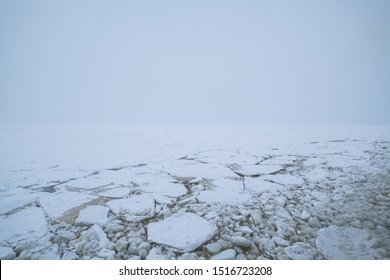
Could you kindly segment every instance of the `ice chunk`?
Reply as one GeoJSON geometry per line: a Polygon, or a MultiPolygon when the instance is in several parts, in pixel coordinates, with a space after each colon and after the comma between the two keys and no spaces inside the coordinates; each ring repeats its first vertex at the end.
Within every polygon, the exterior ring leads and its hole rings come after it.
{"type": "Polygon", "coordinates": [[[8,247],[0,246],[0,260],[8,260],[16,258],[16,254],[14,250],[12,248],[8,247]]]}
{"type": "Polygon", "coordinates": [[[148,230],[148,239],[153,242],[169,246],[177,249],[183,252],[189,252],[194,250],[212,238],[216,231],[215,226],[210,222],[192,213],[179,213],[159,222],[152,223],[147,226],[148,230]]]}
{"type": "Polygon", "coordinates": [[[22,210],[5,218],[3,217],[0,218],[0,240],[3,241],[13,243],[13,242],[28,241],[34,241],[39,238],[47,234],[48,230],[48,226],[45,217],[44,213],[41,208],[35,207],[30,207],[22,210]]]}
{"type": "Polygon", "coordinates": [[[299,242],[295,243],[291,246],[285,248],[285,252],[290,259],[295,260],[308,260],[313,259],[313,256],[312,249],[309,244],[307,244],[302,242],[299,242]]]}
{"type": "Polygon", "coordinates": [[[305,221],[308,221],[311,216],[311,213],[309,211],[305,210],[304,209],[301,213],[300,218],[305,221]]]}
{"type": "Polygon", "coordinates": [[[89,206],[88,206],[84,209],[80,211],[79,215],[75,222],[78,224],[97,224],[101,226],[106,225],[108,221],[108,216],[109,208],[103,206],[97,205],[91,205],[89,206]]]}
{"type": "Polygon", "coordinates": [[[84,253],[94,252],[99,251],[104,248],[108,248],[110,244],[110,242],[107,237],[103,230],[97,225],[95,225],[83,233],[80,237],[81,241],[77,246],[77,251],[84,253]]]}
{"type": "Polygon", "coordinates": [[[252,246],[253,244],[253,242],[243,237],[239,236],[233,236],[228,239],[235,245],[238,246],[245,248],[248,248],[252,246]]]}
{"type": "Polygon", "coordinates": [[[170,259],[169,256],[166,255],[162,253],[160,248],[152,248],[146,258],[146,260],[168,260],[170,259]]]}
{"type": "Polygon", "coordinates": [[[220,244],[218,243],[210,243],[212,244],[208,244],[207,243],[206,248],[210,253],[215,254],[220,252],[222,248],[220,244]]]}
{"type": "Polygon", "coordinates": [[[155,203],[154,199],[147,195],[138,195],[136,196],[132,196],[128,198],[113,200],[107,203],[107,206],[116,214],[123,212],[133,215],[142,216],[148,216],[154,207],[155,203]]]}
{"type": "Polygon", "coordinates": [[[309,181],[314,182],[319,182],[325,180],[327,175],[327,171],[321,167],[315,167],[314,169],[310,170],[311,171],[305,173],[305,176],[309,181]]]}
{"type": "Polygon", "coordinates": [[[234,260],[236,256],[236,251],[233,249],[228,249],[226,250],[221,252],[215,255],[210,258],[212,260],[234,260]]]}
{"type": "Polygon", "coordinates": [[[374,256],[378,254],[370,246],[370,241],[364,238],[365,234],[364,230],[352,227],[343,227],[332,225],[332,226],[325,228],[320,229],[318,232],[318,236],[316,240],[316,245],[318,250],[328,259],[339,260],[350,259],[374,259],[374,256]]]}

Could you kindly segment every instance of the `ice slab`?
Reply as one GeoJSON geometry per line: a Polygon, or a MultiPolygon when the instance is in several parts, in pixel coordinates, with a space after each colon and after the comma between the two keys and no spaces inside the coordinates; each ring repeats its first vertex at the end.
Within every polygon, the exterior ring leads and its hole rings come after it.
{"type": "Polygon", "coordinates": [[[224,166],[219,164],[207,163],[201,163],[192,161],[184,160],[173,161],[169,163],[165,166],[165,170],[174,176],[180,179],[189,180],[196,178],[204,178],[213,179],[227,177],[236,177],[237,175],[232,171],[228,168],[224,166]]]}
{"type": "Polygon", "coordinates": [[[284,185],[300,185],[304,184],[304,180],[298,177],[294,176],[290,174],[278,174],[274,175],[266,175],[262,177],[265,180],[267,180],[284,185]]]}
{"type": "Polygon", "coordinates": [[[44,213],[41,208],[35,207],[29,207],[7,217],[0,217],[0,241],[5,242],[13,243],[23,241],[33,241],[48,234],[48,226],[45,217],[44,213]]]}
{"type": "Polygon", "coordinates": [[[43,195],[38,199],[43,208],[50,217],[55,219],[60,217],[73,208],[83,205],[97,198],[96,196],[89,195],[84,193],[64,191],[65,192],[46,193],[48,194],[43,195]]]}
{"type": "Polygon", "coordinates": [[[228,204],[235,205],[241,204],[252,199],[252,197],[248,192],[244,190],[243,184],[241,181],[226,179],[218,179],[213,182],[214,188],[209,190],[201,191],[198,197],[199,201],[212,204],[213,203],[224,203],[228,204]]]}
{"type": "Polygon", "coordinates": [[[317,248],[327,259],[338,260],[352,260],[357,259],[361,260],[366,259],[374,259],[374,256],[377,254],[374,249],[370,247],[370,241],[364,238],[365,234],[364,230],[352,227],[343,227],[332,225],[332,226],[325,228],[320,229],[318,232],[318,236],[316,240],[316,244],[317,248]]]}
{"type": "Polygon", "coordinates": [[[22,190],[18,188],[16,189],[21,191],[17,192],[11,192],[13,193],[8,192],[7,194],[3,195],[0,196],[0,214],[3,214],[13,210],[32,203],[37,200],[40,194],[38,193],[25,193],[25,190],[22,190]]]}
{"type": "Polygon", "coordinates": [[[245,181],[245,185],[246,189],[250,190],[257,193],[270,192],[276,192],[286,188],[278,184],[263,180],[262,178],[254,178],[248,177],[243,181],[245,181]]]}
{"type": "Polygon", "coordinates": [[[210,222],[192,213],[180,213],[158,222],[152,223],[147,226],[148,230],[148,239],[153,242],[175,248],[183,252],[189,252],[194,250],[212,238],[216,232],[216,227],[210,222]]]}
{"type": "Polygon", "coordinates": [[[129,169],[123,169],[119,170],[109,170],[99,171],[97,174],[88,176],[89,177],[82,178],[68,182],[67,185],[75,188],[86,189],[94,189],[99,187],[111,185],[122,186],[127,186],[131,184],[133,174],[131,173],[129,169]]]}
{"type": "Polygon", "coordinates": [[[185,188],[183,184],[177,183],[164,182],[160,182],[160,183],[151,184],[147,185],[141,187],[141,190],[146,193],[150,193],[152,196],[157,198],[161,196],[161,195],[170,197],[174,198],[182,196],[186,194],[187,193],[187,189],[185,188]]]}
{"type": "Polygon", "coordinates": [[[127,187],[121,187],[112,189],[102,192],[101,192],[97,195],[111,198],[121,198],[126,196],[130,193],[130,189],[127,187]]]}
{"type": "Polygon", "coordinates": [[[107,206],[116,214],[125,213],[138,216],[148,216],[154,207],[155,205],[155,200],[151,197],[147,195],[142,194],[140,195],[132,196],[128,198],[113,200],[107,203],[107,206]]]}
{"type": "Polygon", "coordinates": [[[283,170],[283,167],[279,165],[243,165],[239,167],[241,168],[234,169],[234,171],[242,175],[247,176],[257,176],[261,175],[274,173],[283,170]]]}
{"type": "Polygon", "coordinates": [[[101,226],[106,225],[108,221],[108,216],[109,208],[103,206],[97,205],[90,205],[80,211],[79,215],[75,222],[78,224],[97,224],[101,226]]]}

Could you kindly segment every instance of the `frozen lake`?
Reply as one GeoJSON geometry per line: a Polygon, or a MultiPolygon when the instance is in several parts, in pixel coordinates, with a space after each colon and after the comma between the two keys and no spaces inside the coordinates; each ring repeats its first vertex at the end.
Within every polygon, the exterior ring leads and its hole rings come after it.
{"type": "Polygon", "coordinates": [[[390,126],[322,126],[0,126],[0,259],[341,259],[390,259],[390,126]]]}

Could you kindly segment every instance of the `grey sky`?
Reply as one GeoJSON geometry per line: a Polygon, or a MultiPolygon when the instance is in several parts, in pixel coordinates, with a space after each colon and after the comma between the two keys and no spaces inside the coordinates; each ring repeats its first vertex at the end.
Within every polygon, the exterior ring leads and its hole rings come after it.
{"type": "Polygon", "coordinates": [[[329,0],[325,1],[141,1],[10,1],[0,0],[0,123],[235,123],[305,123],[309,122],[344,123],[390,123],[390,1],[329,0]]]}

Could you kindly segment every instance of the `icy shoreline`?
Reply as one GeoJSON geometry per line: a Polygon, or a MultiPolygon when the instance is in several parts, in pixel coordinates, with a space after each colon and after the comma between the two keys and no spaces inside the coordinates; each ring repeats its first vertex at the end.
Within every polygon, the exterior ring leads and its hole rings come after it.
{"type": "Polygon", "coordinates": [[[390,126],[329,126],[325,127],[283,126],[232,126],[176,127],[172,126],[54,127],[23,127],[1,126],[0,134],[0,259],[274,259],[390,259],[390,126]]]}

